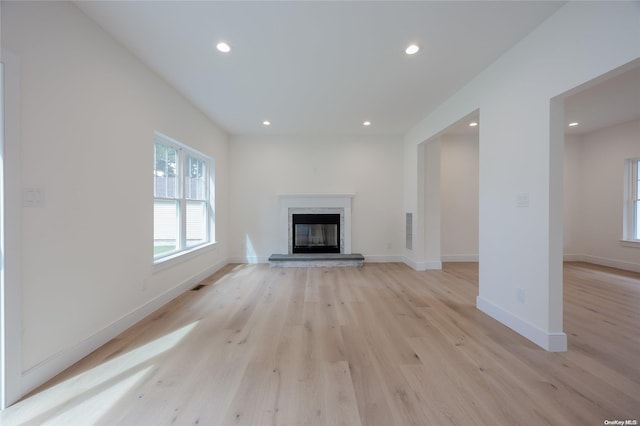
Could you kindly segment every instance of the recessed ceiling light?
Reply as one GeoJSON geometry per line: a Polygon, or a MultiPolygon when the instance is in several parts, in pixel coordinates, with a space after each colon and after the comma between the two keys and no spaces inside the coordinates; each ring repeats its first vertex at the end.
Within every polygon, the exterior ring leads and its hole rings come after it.
{"type": "Polygon", "coordinates": [[[371,124],[371,122],[369,121],[364,121],[363,124],[365,126],[370,126],[371,124]]]}
{"type": "Polygon", "coordinates": [[[265,126],[270,126],[271,124],[271,122],[267,120],[266,120],[261,123],[265,126]]]}
{"type": "Polygon", "coordinates": [[[577,126],[578,125],[580,124],[577,122],[571,122],[573,123],[569,123],[568,126],[573,127],[577,126]]]}
{"type": "Polygon", "coordinates": [[[474,127],[478,126],[478,123],[474,121],[475,122],[470,122],[469,125],[470,127],[474,127]]]}
{"type": "Polygon", "coordinates": [[[216,46],[217,50],[221,51],[219,52],[227,53],[231,50],[229,45],[225,42],[219,42],[216,46]]]}
{"type": "Polygon", "coordinates": [[[406,54],[411,55],[412,55],[418,52],[420,48],[419,47],[419,46],[415,44],[410,44],[405,50],[406,54]]]}

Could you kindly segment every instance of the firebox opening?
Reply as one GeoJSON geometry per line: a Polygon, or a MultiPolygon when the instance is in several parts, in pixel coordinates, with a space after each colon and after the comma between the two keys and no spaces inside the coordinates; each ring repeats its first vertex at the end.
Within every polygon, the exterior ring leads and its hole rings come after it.
{"type": "Polygon", "coordinates": [[[292,253],[340,253],[340,214],[292,214],[292,253]]]}

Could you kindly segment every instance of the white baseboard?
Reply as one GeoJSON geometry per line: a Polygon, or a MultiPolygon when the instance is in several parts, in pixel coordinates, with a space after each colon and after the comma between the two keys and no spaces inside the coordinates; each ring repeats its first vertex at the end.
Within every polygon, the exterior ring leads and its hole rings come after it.
{"type": "Polygon", "coordinates": [[[432,261],[427,261],[417,262],[405,256],[402,258],[403,262],[413,269],[417,271],[434,270],[442,270],[442,262],[432,261]]]}
{"type": "Polygon", "coordinates": [[[425,261],[423,262],[419,262],[418,265],[420,269],[418,270],[441,270],[442,268],[442,262],[440,261],[425,261]]]}
{"type": "Polygon", "coordinates": [[[441,258],[442,262],[479,262],[479,255],[477,254],[468,254],[466,255],[442,255],[441,258]]]}
{"type": "Polygon", "coordinates": [[[366,255],[364,262],[367,263],[400,263],[404,262],[403,256],[376,255],[366,255]]]}
{"type": "Polygon", "coordinates": [[[175,287],[157,296],[135,310],[129,313],[68,349],[57,353],[24,372],[22,376],[22,395],[26,394],[91,353],[156,310],[180,295],[227,264],[226,259],[185,280],[175,287]]]}
{"type": "Polygon", "coordinates": [[[268,258],[269,257],[252,256],[254,257],[233,257],[228,259],[228,263],[250,264],[267,263],[269,263],[268,258]]]}
{"type": "Polygon", "coordinates": [[[604,266],[625,270],[635,272],[640,272],[640,264],[612,259],[604,258],[583,254],[565,254],[563,257],[564,261],[569,262],[573,261],[576,262],[584,262],[604,266]]]}
{"type": "Polygon", "coordinates": [[[567,337],[565,333],[554,333],[546,332],[508,311],[477,295],[476,303],[476,307],[480,310],[523,336],[544,349],[551,352],[565,352],[567,349],[567,337]]]}
{"type": "Polygon", "coordinates": [[[405,256],[403,256],[402,259],[403,263],[404,263],[411,268],[415,270],[417,270],[417,264],[411,259],[405,256]]]}

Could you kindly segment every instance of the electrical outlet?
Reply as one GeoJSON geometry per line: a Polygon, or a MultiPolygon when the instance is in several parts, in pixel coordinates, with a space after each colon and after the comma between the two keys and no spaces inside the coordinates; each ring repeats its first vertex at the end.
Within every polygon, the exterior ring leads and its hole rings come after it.
{"type": "Polygon", "coordinates": [[[524,304],[525,302],[525,293],[524,289],[520,288],[517,288],[516,291],[517,302],[524,304]]]}

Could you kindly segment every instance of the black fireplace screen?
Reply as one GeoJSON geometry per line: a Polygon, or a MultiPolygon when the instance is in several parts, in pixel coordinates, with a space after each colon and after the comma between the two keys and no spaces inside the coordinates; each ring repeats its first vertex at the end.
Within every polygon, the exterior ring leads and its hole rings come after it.
{"type": "Polygon", "coordinates": [[[292,217],[292,253],[340,253],[340,214],[294,214],[292,217]]]}

